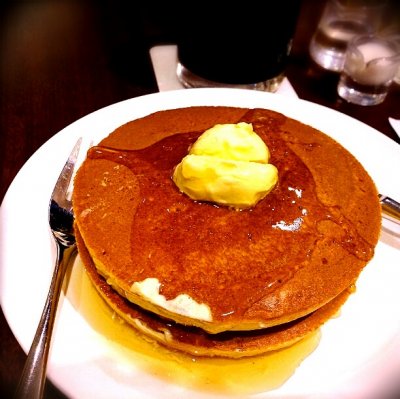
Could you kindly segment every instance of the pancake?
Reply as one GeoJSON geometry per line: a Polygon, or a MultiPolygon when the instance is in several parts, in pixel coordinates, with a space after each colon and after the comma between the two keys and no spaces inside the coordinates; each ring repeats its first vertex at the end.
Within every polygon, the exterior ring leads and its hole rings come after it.
{"type": "Polygon", "coordinates": [[[380,232],[381,212],[375,185],[361,164],[341,145],[318,130],[270,110],[221,107],[191,107],[158,112],[128,123],[118,128],[88,152],[88,156],[76,175],[73,201],[76,223],[97,270],[119,294],[138,306],[181,324],[198,327],[210,333],[230,331],[263,329],[291,322],[307,315],[327,304],[355,283],[362,270],[372,257],[380,232]],[[203,131],[219,123],[232,123],[248,122],[269,147],[271,154],[270,162],[278,168],[279,182],[271,192],[252,209],[237,211],[210,203],[193,201],[179,191],[171,179],[173,169],[187,153],[189,147],[203,131]]]}
{"type": "Polygon", "coordinates": [[[252,331],[232,331],[215,334],[209,334],[197,327],[187,327],[162,318],[153,313],[149,312],[134,304],[118,294],[99,274],[86,248],[78,229],[76,229],[76,238],[80,256],[90,280],[102,298],[121,318],[141,334],[169,348],[197,356],[237,358],[260,355],[268,352],[285,348],[305,338],[314,332],[339,311],[340,308],[354,289],[350,286],[330,302],[314,312],[298,320],[274,327],[252,331]]]}

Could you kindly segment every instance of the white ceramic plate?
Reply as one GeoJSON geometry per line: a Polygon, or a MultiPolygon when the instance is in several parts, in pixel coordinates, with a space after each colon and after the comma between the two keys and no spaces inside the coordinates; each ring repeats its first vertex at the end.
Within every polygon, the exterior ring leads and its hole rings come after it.
{"type": "MultiPolygon", "coordinates": [[[[397,175],[392,172],[400,170],[400,148],[396,143],[365,124],[333,110],[308,102],[268,93],[230,89],[192,89],[153,94],[124,101],[99,110],[71,124],[46,142],[24,165],[9,188],[1,208],[1,263],[0,267],[1,303],[6,317],[13,332],[25,351],[29,349],[46,296],[53,268],[54,250],[47,224],[48,200],[57,177],[75,141],[82,135],[86,141],[97,142],[119,125],[158,110],[197,105],[221,105],[270,108],[313,126],[335,138],[359,159],[376,183],[381,193],[400,199],[400,186],[397,175]]],[[[368,395],[383,395],[384,390],[394,388],[394,376],[400,372],[400,313],[397,308],[400,301],[400,240],[398,235],[383,231],[375,256],[363,272],[357,284],[357,291],[344,306],[340,316],[330,321],[323,327],[321,340],[316,350],[302,362],[292,377],[282,386],[274,391],[258,393],[256,398],[364,398],[368,395]]],[[[71,398],[193,398],[210,398],[214,394],[187,389],[158,378],[134,367],[122,370],[119,361],[108,348],[108,340],[101,339],[86,320],[71,304],[68,298],[62,298],[55,331],[48,372],[52,381],[71,398]]]]}

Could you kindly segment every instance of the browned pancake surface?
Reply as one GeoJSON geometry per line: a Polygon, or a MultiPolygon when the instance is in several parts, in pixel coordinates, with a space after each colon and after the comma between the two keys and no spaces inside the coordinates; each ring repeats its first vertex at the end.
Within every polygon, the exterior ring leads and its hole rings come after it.
{"type": "Polygon", "coordinates": [[[380,230],[380,208],[375,186],[366,172],[356,159],[334,140],[316,130],[273,111],[237,109],[221,107],[194,107],[160,112],[120,127],[90,152],[75,181],[74,206],[78,226],[97,268],[120,293],[141,306],[178,322],[198,326],[215,333],[226,330],[248,330],[282,324],[306,315],[326,304],[355,282],[362,269],[371,258],[380,230]],[[173,168],[186,155],[188,148],[204,130],[218,123],[235,123],[241,121],[250,122],[271,150],[271,161],[279,170],[279,182],[276,188],[254,208],[239,212],[205,203],[193,201],[178,191],[171,179],[173,168]],[[155,277],[161,282],[160,293],[170,300],[185,293],[198,302],[208,304],[212,313],[212,321],[196,320],[152,304],[131,291],[132,283],[155,277]]]}
{"type": "Polygon", "coordinates": [[[135,305],[114,291],[98,273],[77,228],[76,235],[80,257],[91,281],[100,295],[112,309],[130,325],[138,331],[169,348],[179,350],[197,356],[240,358],[246,356],[253,356],[280,349],[292,345],[312,333],[337,312],[353,290],[351,286],[330,302],[311,314],[300,319],[278,326],[260,330],[250,331],[226,332],[218,334],[209,334],[197,327],[188,327],[164,319],[135,305]]]}

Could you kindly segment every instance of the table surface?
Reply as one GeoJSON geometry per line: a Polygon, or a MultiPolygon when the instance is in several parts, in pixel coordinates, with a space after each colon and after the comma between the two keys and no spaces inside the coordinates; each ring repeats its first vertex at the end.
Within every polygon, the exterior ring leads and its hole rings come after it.
{"type": "MultiPolygon", "coordinates": [[[[156,44],[167,43],[174,39],[169,35],[168,23],[161,12],[156,12],[149,7],[128,5],[123,2],[61,1],[42,1],[25,2],[2,2],[0,6],[0,152],[0,200],[4,197],[8,187],[27,159],[47,140],[67,125],[95,110],[122,100],[158,91],[149,56],[149,48],[156,44]]],[[[351,116],[375,128],[398,143],[400,139],[388,123],[388,117],[400,118],[400,86],[393,84],[384,103],[376,106],[366,107],[349,104],[338,97],[335,91],[339,75],[319,68],[309,59],[308,44],[317,24],[324,3],[318,0],[303,0],[287,71],[287,75],[299,97],[334,109],[351,116]]],[[[14,391],[26,357],[13,335],[1,311],[0,314],[0,397],[11,397],[14,391]]],[[[44,392],[46,398],[65,398],[49,381],[44,392]]]]}

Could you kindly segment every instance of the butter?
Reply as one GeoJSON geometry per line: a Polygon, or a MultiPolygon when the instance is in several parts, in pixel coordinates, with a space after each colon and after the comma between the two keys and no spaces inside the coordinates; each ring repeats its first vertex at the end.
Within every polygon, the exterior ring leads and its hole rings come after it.
{"type": "Polygon", "coordinates": [[[278,172],[275,166],[269,163],[270,153],[268,148],[261,138],[254,132],[251,124],[242,122],[237,124],[231,124],[217,125],[203,133],[193,145],[189,152],[176,167],[173,174],[173,180],[180,190],[194,200],[208,201],[240,209],[244,209],[254,206],[270,192],[278,181],[278,172]]]}
{"type": "Polygon", "coordinates": [[[264,163],[268,163],[270,155],[269,150],[263,141],[253,130],[252,124],[241,122],[237,124],[219,124],[205,131],[191,147],[190,154],[199,155],[209,155],[225,159],[264,163]]]}
{"type": "Polygon", "coordinates": [[[160,294],[160,288],[161,284],[157,278],[147,278],[140,282],[134,282],[131,287],[131,291],[140,295],[152,303],[170,311],[174,313],[180,314],[188,317],[206,321],[212,321],[212,315],[209,306],[203,303],[199,303],[197,302],[187,294],[179,294],[175,299],[166,299],[166,297],[160,294]]]}

